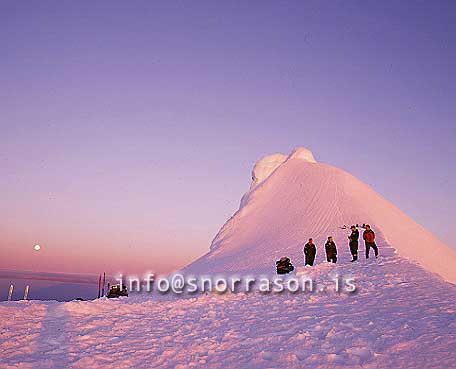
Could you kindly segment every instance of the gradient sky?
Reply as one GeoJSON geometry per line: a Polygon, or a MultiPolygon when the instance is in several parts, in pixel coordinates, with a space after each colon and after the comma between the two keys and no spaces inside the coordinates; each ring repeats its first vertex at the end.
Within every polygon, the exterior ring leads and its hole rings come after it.
{"type": "Polygon", "coordinates": [[[300,1],[196,2],[44,1],[36,2],[0,2],[0,268],[82,273],[154,270],[160,272],[179,267],[206,252],[213,236],[238,206],[242,194],[248,189],[251,169],[258,158],[274,152],[288,153],[296,146],[310,147],[317,159],[344,168],[365,181],[452,247],[452,224],[456,218],[456,179],[454,167],[456,128],[456,2],[452,1],[300,1]],[[43,246],[41,252],[33,252],[35,242],[43,246]]]}

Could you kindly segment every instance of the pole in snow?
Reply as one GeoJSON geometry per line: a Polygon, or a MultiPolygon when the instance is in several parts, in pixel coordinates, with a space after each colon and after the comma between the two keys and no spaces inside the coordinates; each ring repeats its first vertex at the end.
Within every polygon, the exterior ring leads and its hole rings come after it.
{"type": "Polygon", "coordinates": [[[104,271],[103,276],[102,291],[102,296],[104,296],[104,292],[105,280],[106,274],[104,271]]]}
{"type": "Polygon", "coordinates": [[[28,284],[25,288],[24,296],[24,300],[27,300],[28,295],[29,291],[29,286],[28,284]]]}
{"type": "Polygon", "coordinates": [[[100,298],[100,294],[101,280],[101,274],[99,275],[98,288],[98,298],[100,298]]]}
{"type": "Polygon", "coordinates": [[[14,287],[11,283],[9,290],[8,297],[8,302],[11,301],[13,291],[14,287]]]}

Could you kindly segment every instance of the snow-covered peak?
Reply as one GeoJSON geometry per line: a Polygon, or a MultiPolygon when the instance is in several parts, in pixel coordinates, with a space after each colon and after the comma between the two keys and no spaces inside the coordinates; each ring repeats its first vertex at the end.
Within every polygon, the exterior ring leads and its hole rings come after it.
{"type": "Polygon", "coordinates": [[[298,158],[312,163],[316,163],[316,161],[313,155],[312,151],[304,147],[296,147],[289,156],[290,159],[294,158],[298,158]]]}
{"type": "Polygon", "coordinates": [[[281,165],[287,160],[297,158],[312,163],[316,163],[315,159],[312,152],[308,149],[304,147],[297,147],[292,151],[290,155],[286,155],[278,153],[265,156],[256,163],[252,171],[252,177],[251,190],[257,186],[265,180],[281,165]]]}
{"type": "MultiPolygon", "coordinates": [[[[397,257],[404,257],[418,263],[427,270],[438,274],[446,280],[456,284],[456,251],[439,240],[366,184],[345,171],[327,164],[316,162],[310,150],[303,148],[297,148],[288,156],[277,154],[264,157],[254,166],[252,187],[242,198],[240,208],[224,225],[212,242],[210,252],[190,265],[187,269],[201,273],[217,273],[249,271],[267,272],[273,270],[272,263],[285,255],[293,260],[302,260],[302,244],[311,236],[320,249],[331,234],[339,248],[340,263],[345,263],[352,259],[347,244],[347,230],[340,227],[346,224],[370,224],[376,233],[381,256],[391,257],[397,253],[397,257]]],[[[324,262],[324,251],[317,253],[317,263],[324,262]]]]}

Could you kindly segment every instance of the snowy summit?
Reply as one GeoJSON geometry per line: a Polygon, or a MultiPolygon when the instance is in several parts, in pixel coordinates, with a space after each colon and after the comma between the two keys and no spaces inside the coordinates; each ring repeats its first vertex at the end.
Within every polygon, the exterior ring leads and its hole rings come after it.
{"type": "Polygon", "coordinates": [[[316,163],[312,153],[310,150],[303,147],[297,147],[289,156],[281,154],[274,154],[266,156],[258,161],[255,165],[252,171],[252,183],[250,188],[251,190],[270,176],[274,170],[278,168],[282,164],[289,158],[298,158],[312,163],[316,163]]]}
{"type": "MultiPolygon", "coordinates": [[[[346,171],[324,163],[318,163],[309,149],[299,146],[288,155],[276,154],[266,156],[258,161],[253,168],[250,190],[242,197],[240,209],[226,222],[213,241],[209,253],[186,268],[187,271],[202,273],[216,273],[253,271],[266,273],[270,271],[272,262],[285,255],[295,259],[302,259],[302,245],[311,236],[318,245],[323,245],[329,235],[334,236],[337,244],[346,246],[347,232],[340,229],[342,225],[363,224],[370,224],[375,231],[384,256],[394,253],[411,261],[416,262],[429,271],[437,274],[447,281],[456,283],[456,251],[442,242],[370,187],[346,171]]],[[[316,261],[323,261],[325,253],[319,252],[316,261]]],[[[342,247],[342,255],[349,255],[346,247],[342,247]]]]}

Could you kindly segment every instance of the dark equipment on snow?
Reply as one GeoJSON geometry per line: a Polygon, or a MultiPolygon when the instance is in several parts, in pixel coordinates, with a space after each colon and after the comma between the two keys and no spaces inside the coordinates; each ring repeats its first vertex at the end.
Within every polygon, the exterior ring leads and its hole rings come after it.
{"type": "Polygon", "coordinates": [[[363,229],[365,228],[365,224],[364,223],[361,227],[358,223],[356,225],[352,225],[350,228],[346,225],[344,224],[343,226],[339,226],[338,228],[344,230],[352,229],[353,227],[358,228],[363,228],[363,229]]]}
{"type": "Polygon", "coordinates": [[[115,284],[111,286],[108,285],[108,292],[106,296],[106,297],[111,298],[117,298],[121,296],[128,296],[128,292],[126,287],[127,286],[123,285],[122,289],[120,284],[115,284]]]}
{"type": "Polygon", "coordinates": [[[290,259],[286,257],[282,257],[280,260],[276,261],[277,274],[287,274],[293,271],[294,270],[294,266],[291,263],[290,259]]]}

